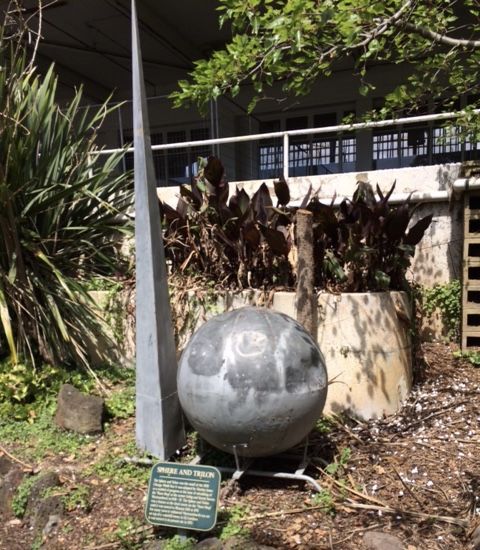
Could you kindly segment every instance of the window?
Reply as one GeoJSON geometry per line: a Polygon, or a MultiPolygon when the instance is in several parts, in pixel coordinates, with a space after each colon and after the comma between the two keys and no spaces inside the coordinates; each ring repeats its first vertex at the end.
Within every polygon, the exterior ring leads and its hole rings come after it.
{"type": "MultiPolygon", "coordinates": [[[[177,185],[190,182],[192,177],[196,175],[198,167],[198,157],[207,157],[212,154],[209,146],[202,145],[183,148],[153,151],[153,159],[157,186],[168,186],[177,185]]],[[[163,132],[151,132],[151,141],[152,145],[158,145],[164,143],[176,143],[188,141],[197,141],[209,139],[210,135],[209,128],[202,127],[184,130],[175,130],[163,132]]],[[[133,153],[126,154],[126,169],[133,169],[133,153]]],[[[131,131],[124,134],[124,143],[133,142],[131,131]]]]}
{"type": "MultiPolygon", "coordinates": [[[[333,133],[331,134],[322,134],[291,136],[289,142],[288,160],[289,164],[289,175],[294,176],[304,176],[354,170],[356,163],[356,136],[352,133],[339,134],[333,133]]],[[[335,126],[341,123],[342,118],[352,112],[342,109],[338,109],[331,112],[290,116],[260,122],[260,133],[266,133],[282,131],[290,131],[315,127],[335,126]]],[[[283,168],[283,145],[281,137],[268,140],[261,140],[259,144],[259,178],[274,178],[280,176],[283,168]]]]}
{"type": "MultiPolygon", "coordinates": [[[[275,178],[280,176],[282,172],[283,162],[283,149],[282,140],[279,138],[261,140],[259,144],[259,178],[275,178]]],[[[268,133],[280,131],[280,120],[260,121],[260,133],[268,133]]]]}
{"type": "MultiPolygon", "coordinates": [[[[312,161],[312,157],[311,136],[307,135],[308,136],[291,136],[289,140],[289,174],[292,176],[301,176],[309,174],[312,161]]],[[[286,118],[286,131],[308,128],[308,116],[299,116],[299,117],[286,118]]]]}
{"type": "MultiPolygon", "coordinates": [[[[345,172],[355,170],[356,160],[356,136],[352,133],[333,133],[314,135],[313,150],[314,169],[312,173],[319,174],[341,172],[345,172]]],[[[343,110],[334,112],[318,114],[314,116],[314,127],[322,128],[339,125],[344,117],[352,113],[352,111],[346,111],[343,110]]]]}

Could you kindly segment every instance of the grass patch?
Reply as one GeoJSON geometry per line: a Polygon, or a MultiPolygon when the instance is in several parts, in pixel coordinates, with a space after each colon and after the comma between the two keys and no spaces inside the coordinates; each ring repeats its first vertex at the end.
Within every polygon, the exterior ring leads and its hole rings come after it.
{"type": "Polygon", "coordinates": [[[31,417],[31,422],[0,419],[0,441],[7,444],[22,444],[22,457],[27,460],[41,460],[49,453],[75,455],[80,451],[81,447],[92,440],[91,436],[83,435],[61,430],[54,425],[54,413],[46,407],[40,412],[31,417]]]}
{"type": "Polygon", "coordinates": [[[128,463],[122,461],[123,457],[133,455],[143,457],[147,456],[146,453],[139,453],[133,440],[119,449],[102,457],[99,461],[86,470],[86,475],[95,475],[104,480],[114,480],[116,484],[127,488],[146,487],[150,476],[151,469],[145,466],[128,463]]]}
{"type": "Polygon", "coordinates": [[[105,401],[106,412],[109,418],[113,418],[124,419],[133,416],[135,409],[135,386],[125,387],[113,392],[105,401]]]}

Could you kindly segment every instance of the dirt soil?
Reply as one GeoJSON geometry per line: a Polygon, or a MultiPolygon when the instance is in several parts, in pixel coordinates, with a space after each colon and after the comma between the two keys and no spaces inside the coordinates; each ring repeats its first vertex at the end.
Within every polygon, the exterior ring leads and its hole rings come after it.
{"type": "MultiPolygon", "coordinates": [[[[231,509],[243,510],[237,522],[249,530],[251,538],[257,543],[285,549],[324,549],[359,550],[367,548],[362,537],[369,531],[381,531],[398,537],[406,550],[463,550],[471,547],[470,536],[480,523],[480,369],[463,360],[453,358],[451,347],[438,344],[424,345],[425,368],[408,401],[396,416],[369,422],[340,419],[326,422],[310,436],[309,451],[314,460],[307,471],[321,485],[322,491],[318,496],[311,486],[302,482],[245,477],[235,484],[226,482],[221,497],[222,513],[214,536],[218,534],[231,509]]],[[[43,539],[43,549],[72,549],[141,548],[155,539],[169,534],[146,525],[143,516],[146,482],[131,484],[121,476],[91,473],[91,466],[108,453],[121,455],[124,444],[131,441],[134,428],[133,418],[113,423],[105,435],[89,444],[78,456],[49,456],[42,463],[33,465],[37,469],[58,471],[63,483],[62,490],[68,492],[83,483],[89,490],[89,506],[66,511],[58,529],[43,539]],[[135,527],[126,537],[122,535],[122,519],[128,518],[135,527]]],[[[7,550],[30,549],[34,536],[27,520],[8,518],[0,524],[0,548],[7,550]]],[[[18,445],[3,447],[11,455],[22,461],[22,447],[18,445]]],[[[286,463],[277,464],[280,470],[292,466],[286,463]]]]}

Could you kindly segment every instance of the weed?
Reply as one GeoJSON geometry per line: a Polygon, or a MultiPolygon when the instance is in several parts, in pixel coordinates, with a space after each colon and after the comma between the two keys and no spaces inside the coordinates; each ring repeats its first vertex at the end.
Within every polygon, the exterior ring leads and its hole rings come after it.
{"type": "Polygon", "coordinates": [[[342,476],[345,472],[345,468],[347,464],[351,457],[351,449],[347,447],[342,449],[339,456],[336,456],[334,462],[330,463],[325,469],[326,473],[332,476],[342,476]]]}
{"type": "Polygon", "coordinates": [[[222,528],[219,537],[223,541],[233,537],[248,537],[251,531],[243,525],[241,520],[242,520],[249,514],[249,507],[242,505],[237,505],[226,511],[222,512],[222,516],[224,516],[226,523],[222,528]]]}
{"type": "Polygon", "coordinates": [[[139,532],[142,525],[138,519],[126,517],[118,520],[117,528],[113,535],[120,543],[122,548],[130,550],[134,550],[141,548],[144,537],[142,532],[139,532]]]}
{"type": "Polygon", "coordinates": [[[25,514],[32,487],[36,480],[37,480],[37,476],[29,476],[25,477],[18,487],[16,491],[15,495],[12,501],[12,510],[14,514],[17,518],[22,518],[25,514]]]}
{"type": "Polygon", "coordinates": [[[458,359],[465,359],[470,362],[473,366],[478,367],[480,366],[480,351],[468,351],[464,352],[460,351],[455,351],[454,353],[453,351],[453,356],[458,359]]]}
{"type": "Polygon", "coordinates": [[[195,547],[196,541],[194,538],[185,538],[178,536],[180,535],[176,535],[171,538],[166,540],[162,546],[162,550],[191,550],[195,547]]]}
{"type": "Polygon", "coordinates": [[[333,429],[335,424],[334,420],[330,417],[326,416],[322,416],[317,422],[315,428],[319,433],[326,434],[330,434],[333,429]]]}
{"type": "Polygon", "coordinates": [[[322,506],[323,510],[326,514],[334,516],[335,514],[335,509],[334,500],[332,495],[328,489],[322,489],[321,491],[315,494],[312,498],[312,503],[316,506],[322,506]]]}
{"type": "Polygon", "coordinates": [[[66,510],[68,511],[72,511],[80,509],[88,512],[91,508],[91,501],[90,503],[91,492],[90,487],[84,484],[80,484],[67,494],[62,496],[62,501],[66,510]]]}

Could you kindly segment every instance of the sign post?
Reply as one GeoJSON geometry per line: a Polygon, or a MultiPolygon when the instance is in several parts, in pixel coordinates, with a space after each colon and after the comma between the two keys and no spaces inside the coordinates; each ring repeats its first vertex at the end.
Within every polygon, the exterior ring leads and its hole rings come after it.
{"type": "Polygon", "coordinates": [[[188,530],[205,531],[211,530],[216,523],[221,475],[218,469],[210,466],[163,462],[158,462],[152,469],[147,496],[145,511],[146,520],[153,525],[176,528],[182,533],[188,530]]]}

